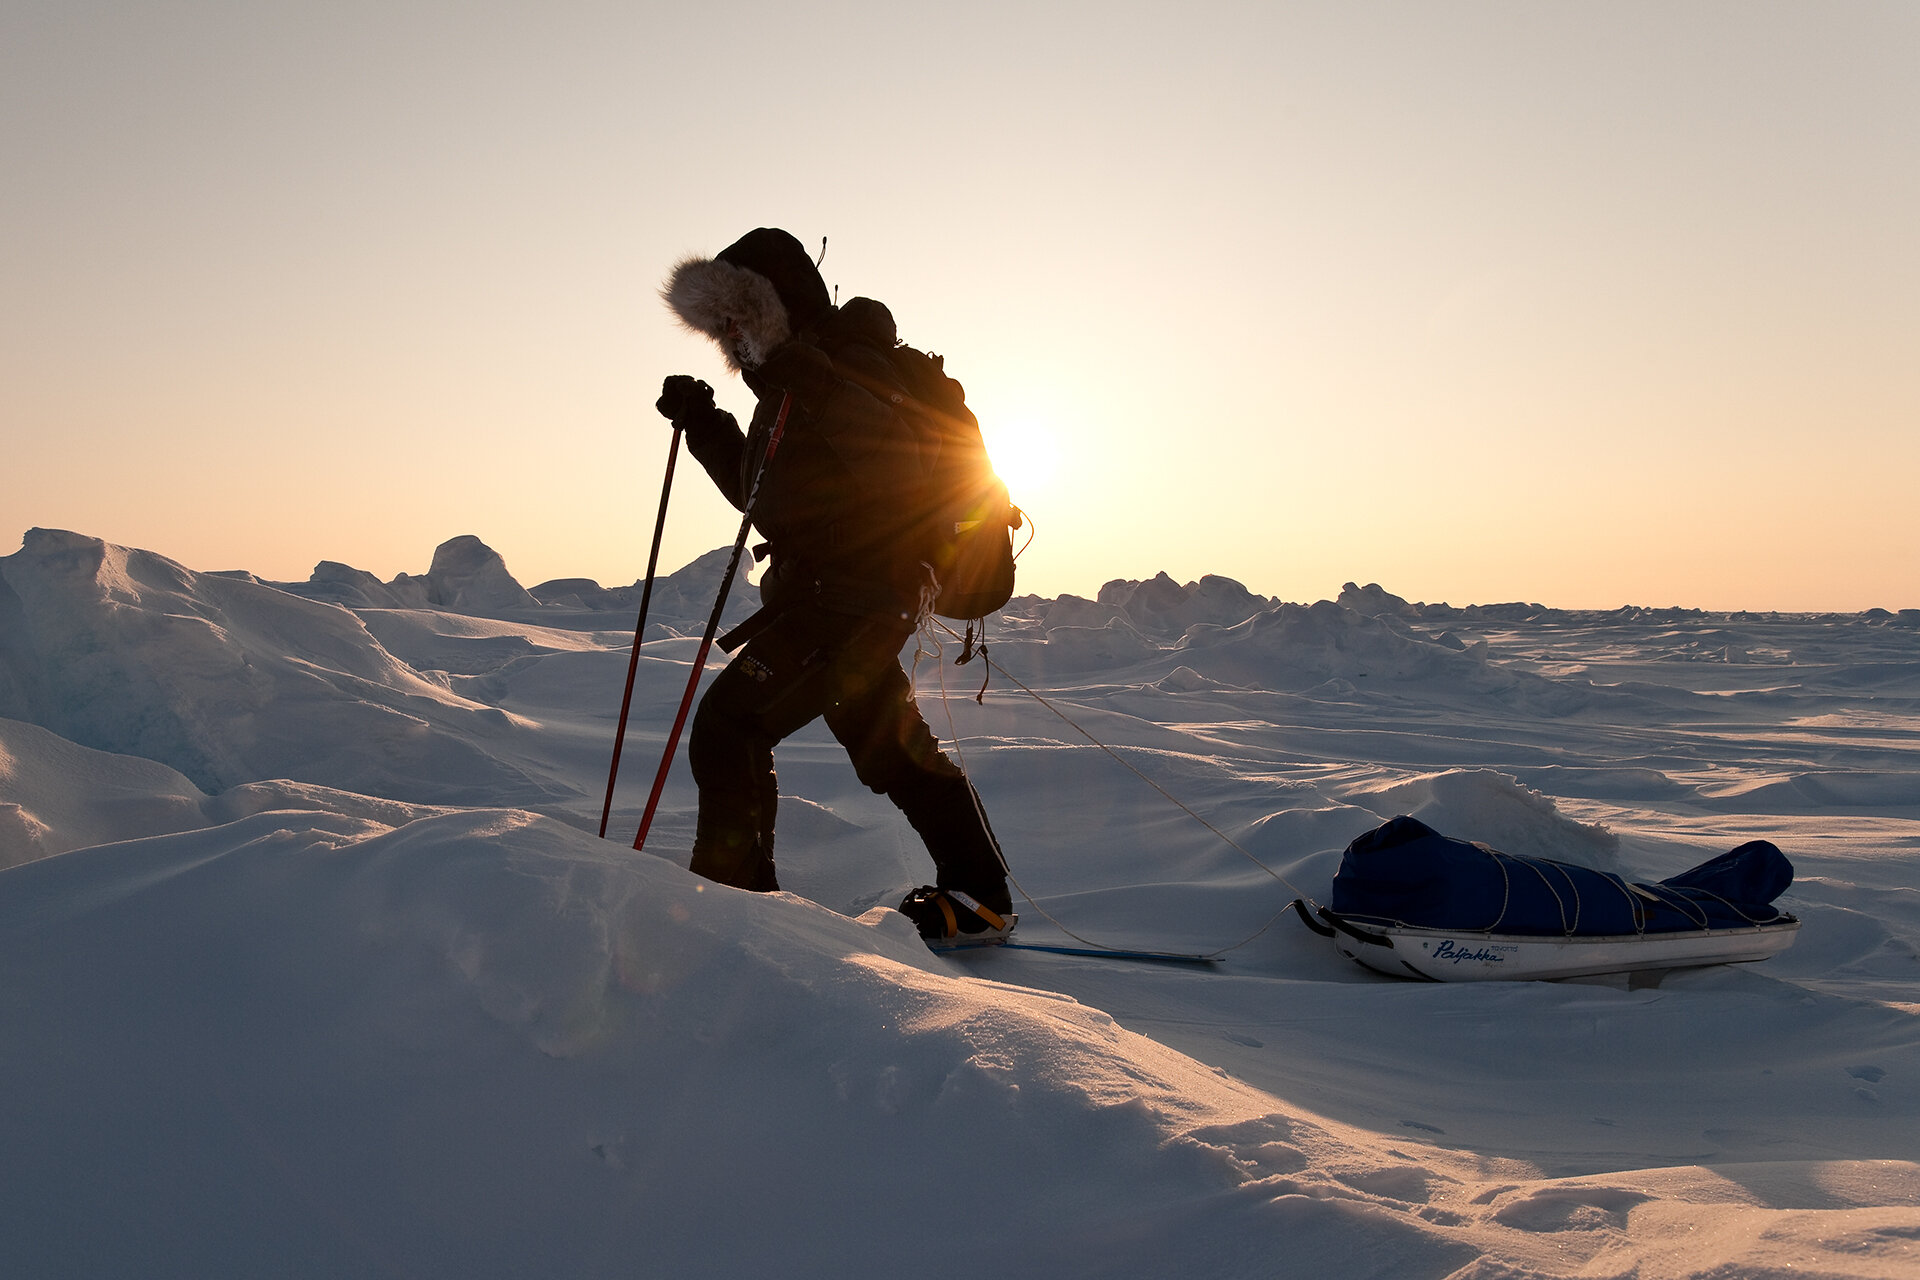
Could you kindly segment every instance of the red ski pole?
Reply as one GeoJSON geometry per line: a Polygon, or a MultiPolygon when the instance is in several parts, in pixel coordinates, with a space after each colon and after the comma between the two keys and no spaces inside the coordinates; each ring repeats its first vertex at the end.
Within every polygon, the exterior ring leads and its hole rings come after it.
{"type": "Polygon", "coordinates": [[[673,758],[719,625],[750,529],[761,481],[784,432],[793,399],[790,392],[784,395],[770,436],[746,503],[738,536],[688,679],[633,845],[636,851],[642,850],[668,776],[673,758]]]}
{"type": "Polygon", "coordinates": [[[603,839],[606,835],[628,720],[640,653],[655,578],[673,478],[683,429],[676,424],[673,429],[657,515],[619,715],[598,835],[603,839]]]}

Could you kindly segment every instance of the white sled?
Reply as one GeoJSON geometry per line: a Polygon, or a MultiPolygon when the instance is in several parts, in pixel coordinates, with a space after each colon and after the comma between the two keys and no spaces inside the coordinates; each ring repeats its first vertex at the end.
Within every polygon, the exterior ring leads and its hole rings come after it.
{"type": "Polygon", "coordinates": [[[1553,979],[1759,961],[1779,953],[1791,945],[1802,923],[1792,915],[1764,925],[1608,936],[1541,936],[1463,932],[1353,922],[1320,910],[1338,952],[1366,967],[1391,976],[1436,981],[1553,979]]]}

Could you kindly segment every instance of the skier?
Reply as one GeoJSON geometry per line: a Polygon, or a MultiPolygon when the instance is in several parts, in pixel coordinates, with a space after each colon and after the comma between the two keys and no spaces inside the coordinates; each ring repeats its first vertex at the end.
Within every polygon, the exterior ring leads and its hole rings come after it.
{"type": "Polygon", "coordinates": [[[859,781],[900,808],[933,857],[936,883],[910,893],[900,907],[929,941],[989,941],[1009,934],[1013,922],[1005,865],[977,794],[963,772],[945,756],[919,711],[899,653],[928,607],[933,583],[912,536],[929,462],[894,408],[905,391],[886,354],[898,344],[893,317],[881,303],[859,297],[837,308],[805,247],[786,231],[760,227],[709,259],[694,256],[676,264],[661,294],[683,325],[711,339],[758,400],[747,431],[714,402],[712,387],[686,374],[667,377],[657,404],[726,498],[744,512],[750,499],[769,562],[761,583],[762,608],[722,642],[743,646],[699,702],[688,751],[700,798],[690,869],[709,880],[758,892],[778,889],[773,853],[777,789],[772,755],[775,745],[820,716],[847,751],[859,781]]]}

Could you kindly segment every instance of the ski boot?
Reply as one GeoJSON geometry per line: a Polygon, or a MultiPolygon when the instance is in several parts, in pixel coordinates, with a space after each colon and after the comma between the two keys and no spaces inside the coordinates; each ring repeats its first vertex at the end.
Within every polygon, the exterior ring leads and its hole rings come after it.
{"type": "Polygon", "coordinates": [[[960,890],[924,886],[907,895],[898,909],[915,924],[922,938],[935,950],[996,945],[1007,940],[1019,918],[1008,910],[995,910],[960,890]]]}

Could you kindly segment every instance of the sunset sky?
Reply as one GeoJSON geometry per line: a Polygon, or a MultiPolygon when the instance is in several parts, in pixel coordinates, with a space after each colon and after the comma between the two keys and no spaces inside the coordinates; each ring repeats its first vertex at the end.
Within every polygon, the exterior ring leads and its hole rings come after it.
{"type": "MultiPolygon", "coordinates": [[[[772,224],[826,248],[828,284],[889,303],[907,340],[948,356],[1038,537],[1022,562],[1022,591],[1092,595],[1107,578],[1225,574],[1264,594],[1311,602],[1357,580],[1418,600],[1805,610],[1920,606],[1920,4],[1900,3],[1044,3],[313,3],[0,0],[0,555],[31,525],[73,529],[212,569],[304,580],[322,558],[378,573],[423,572],[439,541],[478,534],[525,584],[565,575],[629,584],[643,572],[669,433],[651,406],[667,373],[705,376],[743,417],[751,398],[656,297],[672,261],[772,224]]],[[[738,520],[687,467],[670,518],[666,566],[731,542],[738,520]]]]}

